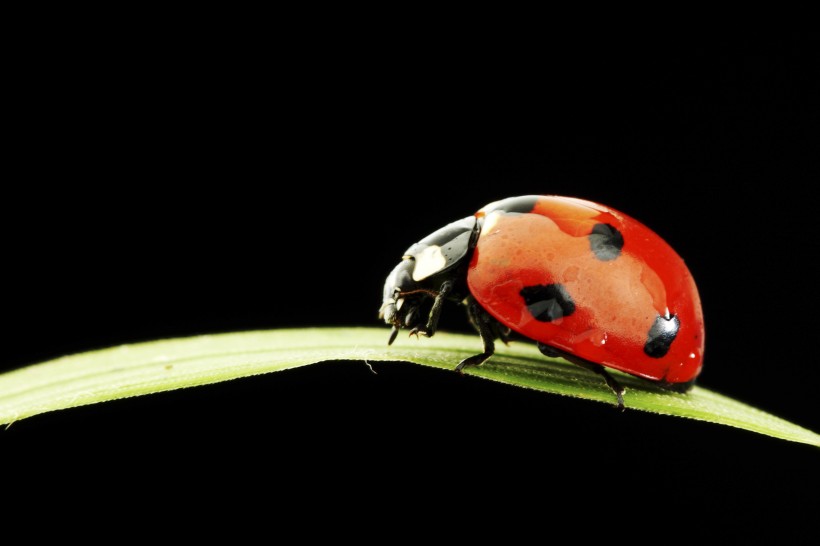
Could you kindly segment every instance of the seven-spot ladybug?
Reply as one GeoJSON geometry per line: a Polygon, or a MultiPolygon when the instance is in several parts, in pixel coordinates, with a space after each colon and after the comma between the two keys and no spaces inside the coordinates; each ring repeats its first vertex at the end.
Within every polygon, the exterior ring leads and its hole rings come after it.
{"type": "Polygon", "coordinates": [[[602,375],[618,398],[618,406],[623,409],[623,388],[603,367],[617,369],[680,392],[688,390],[701,370],[704,348],[704,323],[699,295],[691,274],[679,255],[655,233],[626,214],[593,202],[561,196],[520,196],[491,203],[469,217],[451,223],[411,246],[386,280],[379,317],[394,327],[388,343],[392,343],[401,327],[428,337],[434,335],[445,299],[465,304],[470,321],[482,338],[484,351],[460,362],[455,370],[481,364],[493,355],[495,338],[507,342],[511,330],[535,341],[544,355],[561,358],[602,375]]]}

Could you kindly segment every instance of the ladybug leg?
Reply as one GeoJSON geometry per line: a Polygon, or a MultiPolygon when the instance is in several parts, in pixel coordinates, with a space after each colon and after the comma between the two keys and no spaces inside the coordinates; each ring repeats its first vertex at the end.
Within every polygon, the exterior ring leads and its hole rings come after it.
{"type": "Polygon", "coordinates": [[[496,335],[494,336],[502,341],[505,345],[509,346],[510,335],[511,331],[509,328],[502,326],[500,322],[494,320],[494,324],[493,324],[496,335]]]}
{"type": "Polygon", "coordinates": [[[555,358],[560,357],[580,367],[593,372],[602,376],[608,386],[617,395],[617,407],[620,411],[624,411],[624,403],[623,394],[625,390],[612,375],[610,375],[602,365],[585,360],[542,343],[538,341],[537,345],[539,350],[546,356],[555,358]]]}
{"type": "Polygon", "coordinates": [[[426,337],[431,337],[435,334],[442,310],[445,299],[450,293],[452,289],[452,282],[446,280],[442,285],[434,300],[434,302],[430,311],[427,322],[423,330],[418,327],[414,327],[409,334],[410,336],[414,335],[418,336],[420,334],[426,337]]]}
{"type": "Polygon", "coordinates": [[[497,336],[493,324],[495,320],[482,308],[478,304],[474,299],[470,298],[467,304],[468,316],[471,322],[478,332],[483,343],[484,349],[483,353],[472,356],[461,361],[454,370],[462,374],[465,367],[480,365],[493,355],[495,349],[494,340],[497,336]]]}
{"type": "Polygon", "coordinates": [[[452,282],[446,280],[442,285],[434,300],[423,335],[431,337],[435,334],[445,299],[448,296],[452,289],[452,282]]]}
{"type": "Polygon", "coordinates": [[[581,359],[573,358],[566,359],[576,365],[601,375],[609,387],[617,396],[617,409],[623,412],[625,408],[623,394],[625,391],[624,387],[610,374],[606,371],[604,367],[598,364],[581,359]]]}

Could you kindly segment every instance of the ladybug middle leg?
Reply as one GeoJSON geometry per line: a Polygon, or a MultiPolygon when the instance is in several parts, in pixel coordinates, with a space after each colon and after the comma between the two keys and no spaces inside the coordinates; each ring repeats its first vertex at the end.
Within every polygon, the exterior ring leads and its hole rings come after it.
{"type": "Polygon", "coordinates": [[[551,358],[560,357],[582,368],[586,369],[602,376],[608,386],[617,395],[617,407],[620,411],[624,411],[624,403],[623,394],[625,390],[612,375],[611,376],[601,364],[594,363],[557,349],[538,341],[537,345],[542,354],[551,358]]]}
{"type": "Polygon", "coordinates": [[[465,359],[461,361],[454,370],[461,373],[465,367],[480,365],[491,357],[494,353],[495,347],[494,340],[500,338],[506,345],[510,330],[502,325],[488,313],[470,296],[466,302],[468,317],[471,323],[478,332],[483,343],[484,351],[481,353],[465,359]]]}

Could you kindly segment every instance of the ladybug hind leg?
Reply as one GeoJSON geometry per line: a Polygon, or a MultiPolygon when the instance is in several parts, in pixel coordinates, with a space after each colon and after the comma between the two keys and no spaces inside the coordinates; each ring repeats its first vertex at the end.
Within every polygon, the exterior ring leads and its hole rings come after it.
{"type": "Polygon", "coordinates": [[[606,370],[602,365],[586,360],[560,350],[554,348],[538,341],[537,345],[542,354],[551,358],[560,357],[573,364],[602,376],[608,386],[617,395],[617,409],[624,412],[624,403],[623,394],[625,390],[623,386],[610,374],[606,370]]]}
{"type": "Polygon", "coordinates": [[[481,365],[493,355],[495,350],[494,340],[500,338],[506,345],[510,330],[502,325],[494,318],[490,315],[470,296],[466,303],[468,317],[471,323],[479,334],[483,344],[484,349],[482,353],[472,356],[461,361],[454,370],[462,374],[465,367],[481,365]]]}

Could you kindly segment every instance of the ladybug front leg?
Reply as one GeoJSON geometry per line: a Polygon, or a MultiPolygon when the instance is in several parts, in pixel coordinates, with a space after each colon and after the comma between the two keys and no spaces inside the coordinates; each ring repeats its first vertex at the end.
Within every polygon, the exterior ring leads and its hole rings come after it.
{"type": "Polygon", "coordinates": [[[418,336],[420,334],[426,337],[431,337],[435,334],[445,300],[452,290],[453,283],[450,281],[445,281],[442,285],[434,300],[432,307],[428,316],[428,320],[423,331],[416,327],[411,330],[410,335],[414,335],[418,336]]]}
{"type": "Polygon", "coordinates": [[[479,366],[494,354],[494,338],[498,337],[493,325],[495,321],[471,296],[467,304],[467,310],[470,321],[477,330],[483,343],[484,348],[484,352],[462,360],[454,370],[462,374],[463,368],[470,366],[479,366]]]}

